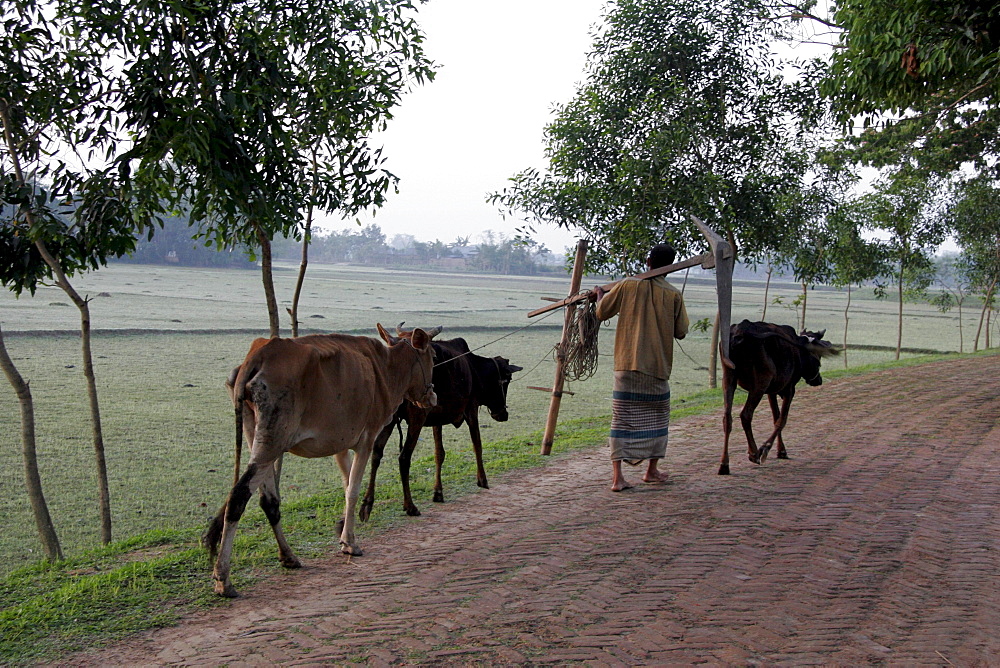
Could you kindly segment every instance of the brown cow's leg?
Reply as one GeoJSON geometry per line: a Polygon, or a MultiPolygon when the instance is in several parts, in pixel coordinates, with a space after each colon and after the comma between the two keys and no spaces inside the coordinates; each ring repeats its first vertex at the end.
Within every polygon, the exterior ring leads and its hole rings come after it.
{"type": "Polygon", "coordinates": [[[299,568],[303,565],[293,552],[284,535],[280,523],[281,516],[280,509],[280,476],[283,457],[279,457],[266,471],[260,486],[260,506],[264,512],[270,524],[279,548],[279,561],[285,568],[299,568]]]}
{"type": "Polygon", "coordinates": [[[723,418],[724,444],[718,475],[730,475],[729,458],[729,443],[732,426],[732,411],[733,401],[737,383],[732,370],[727,366],[723,365],[723,374],[724,410],[723,418]]]}
{"type": "Polygon", "coordinates": [[[469,428],[471,438],[476,459],[477,469],[477,485],[481,488],[488,489],[489,487],[483,462],[481,433],[478,418],[478,412],[475,412],[466,418],[469,428]]]}
{"type": "Polygon", "coordinates": [[[433,499],[434,502],[440,503],[444,502],[443,489],[441,475],[442,467],[446,454],[443,445],[443,438],[442,427],[436,425],[433,429],[433,434],[435,446],[435,462],[436,466],[433,499]]]}
{"type": "Polygon", "coordinates": [[[410,484],[410,475],[412,455],[417,444],[424,421],[422,417],[411,413],[408,425],[406,441],[401,449],[398,460],[403,496],[403,508],[405,513],[410,516],[421,516],[420,512],[412,499],[410,484]]]}
{"type": "Polygon", "coordinates": [[[742,425],[747,438],[748,446],[748,460],[754,463],[760,463],[760,459],[759,454],[753,434],[752,424],[753,414],[763,397],[763,393],[751,392],[748,396],[740,415],[742,425]]]}
{"type": "Polygon", "coordinates": [[[262,462],[252,461],[231,491],[225,509],[224,522],[218,555],[213,569],[214,587],[215,593],[228,597],[236,597],[238,593],[231,583],[230,576],[231,557],[233,542],[238,524],[254,491],[260,486],[262,480],[267,474],[265,470],[271,468],[271,462],[262,462]]]}
{"type": "Polygon", "coordinates": [[[342,475],[343,487],[346,490],[350,482],[350,470],[352,462],[352,452],[349,450],[345,450],[334,454],[334,458],[342,475]]]}
{"type": "Polygon", "coordinates": [[[373,442],[363,442],[355,451],[349,474],[349,482],[345,489],[345,507],[342,530],[340,539],[341,551],[346,554],[360,556],[363,552],[357,545],[354,534],[355,514],[362,480],[373,446],[373,442]]]}
{"type": "Polygon", "coordinates": [[[374,504],[375,489],[377,473],[384,452],[384,448],[394,429],[396,422],[391,422],[384,427],[375,441],[373,448],[368,487],[359,508],[359,519],[366,522],[369,518],[374,504]]]}

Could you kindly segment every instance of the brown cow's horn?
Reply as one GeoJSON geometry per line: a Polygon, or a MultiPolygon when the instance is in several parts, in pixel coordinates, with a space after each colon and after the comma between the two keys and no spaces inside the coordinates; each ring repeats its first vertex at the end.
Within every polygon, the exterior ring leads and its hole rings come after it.
{"type": "Polygon", "coordinates": [[[427,330],[425,330],[427,334],[429,339],[433,339],[437,335],[443,330],[443,326],[437,326],[427,330]]]}
{"type": "Polygon", "coordinates": [[[396,330],[397,336],[402,336],[403,332],[402,328],[406,321],[402,321],[404,322],[400,322],[396,327],[396,330]]]}

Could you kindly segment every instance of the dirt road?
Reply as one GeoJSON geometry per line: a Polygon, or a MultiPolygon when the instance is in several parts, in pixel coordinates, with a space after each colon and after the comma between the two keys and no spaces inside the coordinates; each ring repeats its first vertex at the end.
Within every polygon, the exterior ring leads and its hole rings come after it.
{"type": "Polygon", "coordinates": [[[445,505],[421,503],[425,515],[364,544],[366,556],[349,561],[336,554],[247,590],[228,607],[61,665],[243,665],[558,664],[623,665],[688,664],[989,665],[1000,659],[1000,356],[900,369],[799,390],[786,434],[791,459],[757,467],[748,462],[740,435],[730,477],[716,475],[721,430],[719,413],[674,423],[666,468],[674,478],[668,486],[641,485],[638,470],[627,471],[637,487],[617,494],[609,491],[610,469],[603,446],[571,456],[556,456],[543,470],[491,480],[494,488],[445,505]]]}

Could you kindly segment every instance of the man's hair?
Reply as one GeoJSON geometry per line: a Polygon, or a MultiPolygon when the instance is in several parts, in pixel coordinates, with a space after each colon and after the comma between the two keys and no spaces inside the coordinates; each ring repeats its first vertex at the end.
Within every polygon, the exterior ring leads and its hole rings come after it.
{"type": "Polygon", "coordinates": [[[664,243],[653,246],[649,253],[647,260],[650,269],[655,269],[667,266],[673,263],[676,256],[676,250],[669,244],[664,243]]]}

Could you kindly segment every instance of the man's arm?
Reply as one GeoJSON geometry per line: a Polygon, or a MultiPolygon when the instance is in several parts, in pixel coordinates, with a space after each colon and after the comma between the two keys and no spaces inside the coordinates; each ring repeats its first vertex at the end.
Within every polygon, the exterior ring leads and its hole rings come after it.
{"type": "Polygon", "coordinates": [[[621,298],[620,300],[621,287],[624,281],[614,285],[611,290],[605,291],[599,286],[595,287],[593,294],[597,303],[596,316],[601,321],[608,320],[619,313],[621,298]]]}
{"type": "Polygon", "coordinates": [[[684,339],[689,330],[689,321],[682,295],[678,297],[675,307],[674,339],[684,339]]]}

